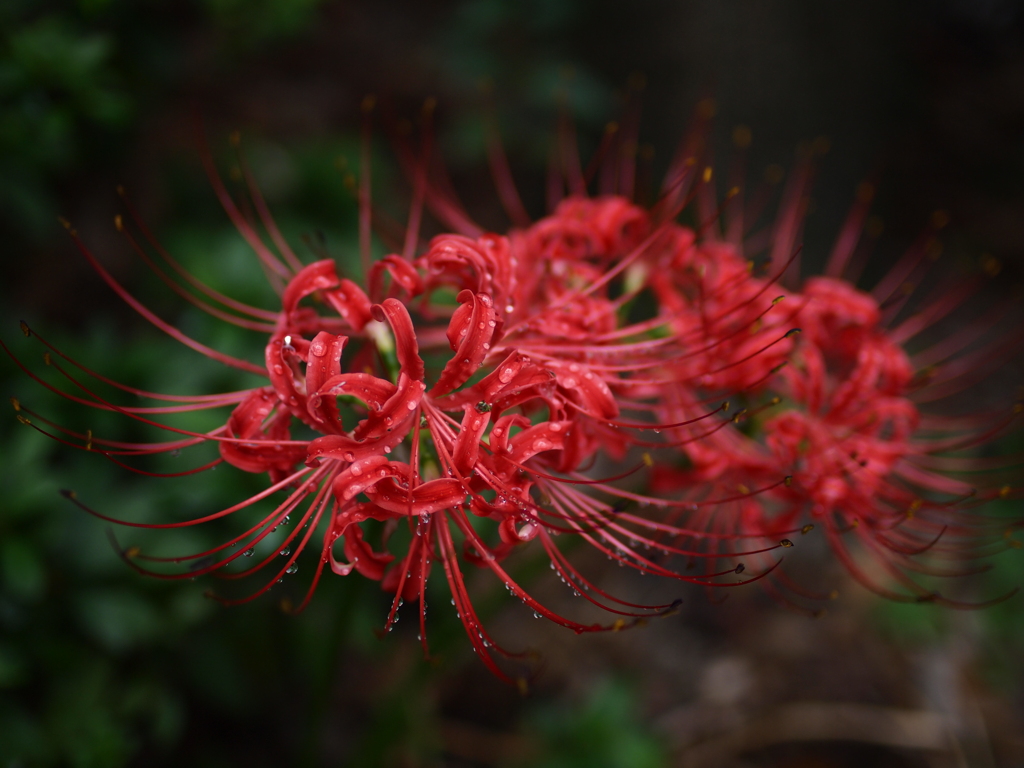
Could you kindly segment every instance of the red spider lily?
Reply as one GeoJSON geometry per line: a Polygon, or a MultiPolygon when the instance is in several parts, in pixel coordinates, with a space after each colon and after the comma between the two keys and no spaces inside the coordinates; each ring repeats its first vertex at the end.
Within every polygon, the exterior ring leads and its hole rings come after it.
{"type": "MultiPolygon", "coordinates": [[[[705,393],[720,390],[734,375],[752,377],[786,358],[790,364],[745,390],[764,416],[745,415],[745,429],[723,431],[686,447],[689,468],[658,467],[653,486],[655,490],[685,489],[685,497],[697,500],[786,472],[792,478],[785,486],[687,517],[685,526],[714,533],[762,530],[767,537],[780,528],[808,532],[821,523],[833,552],[859,582],[887,598],[905,601],[933,601],[957,607],[973,607],[923,587],[911,574],[950,576],[978,571],[966,561],[1020,544],[1009,537],[1017,523],[979,513],[977,507],[993,499],[1020,496],[1009,483],[1020,477],[1021,457],[977,457],[978,449],[1008,429],[1023,409],[1018,403],[996,412],[953,417],[948,409],[985,376],[1019,352],[1024,335],[1000,330],[996,314],[969,319],[961,331],[943,338],[933,326],[978,293],[978,280],[940,288],[914,312],[908,301],[924,277],[927,248],[935,248],[934,227],[887,273],[869,295],[842,278],[853,260],[870,195],[866,186],[832,253],[825,276],[807,278],[800,290],[786,290],[786,304],[796,308],[790,314],[750,318],[759,311],[757,301],[723,311],[714,299],[721,286],[736,280],[751,297],[763,292],[770,279],[741,276],[752,267],[743,254],[743,233],[731,226],[731,241],[709,231],[674,271],[660,273],[654,285],[663,307],[680,308],[680,328],[704,328],[716,344],[692,364],[712,371],[702,379],[688,368],[681,375],[700,384],[665,397],[660,419],[679,420],[698,411],[705,393]],[[804,333],[770,349],[762,345],[790,322],[798,323],[804,333]],[[751,331],[733,336],[729,328],[734,322],[751,331]],[[903,345],[920,348],[910,355],[903,345]]],[[[790,195],[778,217],[775,232],[791,236],[803,218],[798,196],[790,195]]],[[[764,584],[787,603],[795,596],[822,600],[775,572],[764,584]]],[[[711,537],[708,548],[727,553],[733,541],[711,537]]],[[[790,184],[802,190],[806,185],[806,168],[790,184]]],[[[779,269],[779,250],[775,246],[767,267],[779,269]]]]}
{"type": "MultiPolygon", "coordinates": [[[[429,140],[421,157],[399,146],[415,191],[402,251],[370,264],[368,227],[373,218],[367,173],[359,192],[365,287],[339,276],[332,260],[302,265],[278,230],[243,164],[258,222],[245,217],[207,161],[221,203],[282,295],[280,311],[247,306],[197,283],[159,245],[132,211],[143,244],[117,221],[136,251],[171,287],[214,316],[269,336],[260,366],[222,354],[182,334],[150,312],[117,283],[72,232],[76,245],[113,290],[157,326],[209,358],[267,378],[265,386],[219,395],[183,397],[121,389],[176,405],[123,408],[104,399],[50,359],[81,394],[55,389],[71,399],[169,430],[176,438],[160,444],[123,443],[62,430],[68,443],[101,452],[113,461],[214,441],[223,461],[247,472],[268,473],[269,487],[251,499],[195,520],[149,528],[190,526],[240,513],[276,493],[286,498],[227,542],[202,552],[165,559],[125,550],[132,568],[164,578],[189,578],[210,573],[234,579],[262,574],[263,585],[242,600],[253,599],[296,568],[304,551],[320,549],[310,584],[296,611],[307,605],[325,569],[344,576],[356,571],[395,595],[385,626],[390,629],[404,600],[418,600],[420,635],[426,652],[426,584],[437,560],[474,648],[496,674],[505,677],[493,654],[503,655],[473,609],[462,570],[465,562],[489,571],[534,612],[579,633],[620,628],[671,610],[674,604],[642,605],[610,595],[582,574],[562,552],[554,535],[568,532],[623,565],[648,573],[713,587],[764,579],[770,590],[788,586],[776,551],[820,520],[834,550],[860,580],[888,595],[851,555],[843,537],[850,533],[916,598],[939,599],[907,577],[922,551],[952,558],[987,550],[992,522],[972,512],[980,501],[1014,492],[993,487],[964,500],[967,485],[943,473],[983,470],[993,463],[945,454],[981,443],[1008,420],[925,418],[911,397],[946,396],[971,377],[971,339],[941,341],[920,353],[933,366],[930,377],[917,376],[901,344],[956,307],[961,293],[946,294],[887,332],[901,305],[885,305],[890,292],[916,269],[916,252],[896,266],[874,300],[838,277],[857,240],[844,231],[827,278],[810,279],[800,292],[778,287],[796,263],[801,194],[791,194],[783,209],[764,276],[742,257],[739,242],[719,240],[708,204],[711,175],[685,151],[671,164],[659,201],[648,210],[630,202],[633,172],[616,147],[628,134],[603,146],[601,197],[587,197],[590,180],[578,162],[563,161],[569,196],[555,203],[549,217],[529,224],[498,150],[491,151],[500,193],[518,227],[505,236],[482,232],[446,186],[429,175],[429,140]],[[536,539],[557,573],[585,600],[619,617],[610,624],[582,623],[537,602],[502,566],[508,553],[536,539]],[[159,413],[232,406],[225,425],[208,433],[189,432],[152,420],[159,413]],[[450,229],[415,255],[425,205],[450,229]],[[239,570],[239,564],[282,526],[288,535],[254,566],[239,570]],[[703,226],[695,232],[674,220],[697,197],[703,226]],[[191,291],[150,257],[154,250],[191,291]],[[639,481],[653,465],[653,492],[639,481]],[[160,570],[191,561],[185,573],[160,570]],[[736,581],[750,563],[756,576],[736,581]]],[[[1016,351],[1019,338],[998,343],[1016,351]]]]}
{"type": "MultiPolygon", "coordinates": [[[[655,271],[669,267],[693,240],[665,214],[657,218],[619,197],[565,200],[548,218],[506,237],[463,227],[459,233],[435,237],[419,258],[393,254],[369,266],[365,288],[339,276],[331,259],[303,265],[281,236],[247,171],[251,201],[260,222],[248,220],[207,162],[211,180],[228,214],[281,294],[281,309],[272,312],[233,300],[195,281],[158,243],[128,205],[141,240],[118,218],[116,224],[141,258],[176,292],[220,319],[268,335],[262,365],[224,355],[186,336],[144,307],[101,265],[69,226],[75,245],[114,291],[156,326],[207,357],[268,379],[267,385],[225,394],[188,397],[140,391],[97,375],[48,344],[47,362],[75,388],[66,392],[17,363],[41,384],[77,402],[118,413],[174,434],[166,443],[131,443],[78,434],[14,403],[20,419],[70,445],[95,451],[132,470],[129,459],[215,441],[222,461],[249,473],[268,473],[269,487],[252,498],[188,522],[162,524],[120,523],[145,528],[175,528],[245,514],[273,494],[285,497],[269,513],[244,523],[236,536],[207,551],[159,558],[131,548],[121,554],[138,572],[173,579],[213,574],[232,579],[262,576],[262,586],[235,603],[256,598],[297,568],[305,550],[319,550],[309,587],[295,611],[305,608],[326,568],[343,577],[356,570],[395,596],[385,627],[390,629],[404,600],[418,600],[421,641],[426,645],[426,584],[438,559],[473,647],[495,673],[504,677],[492,654],[510,655],[494,643],[475,612],[463,579],[464,562],[490,571],[534,612],[578,633],[618,629],[672,610],[675,604],[643,605],[612,596],[582,574],[560,550],[555,535],[572,533],[619,563],[649,573],[710,586],[737,586],[759,578],[730,579],[743,566],[680,572],[671,559],[720,557],[663,541],[690,531],[625,509],[630,503],[673,505],[646,495],[633,477],[653,463],[643,447],[674,448],[698,440],[689,431],[677,442],[645,439],[657,431],[685,426],[710,435],[732,424],[724,406],[712,402],[688,418],[658,424],[659,399],[666,387],[695,386],[679,374],[705,343],[705,333],[671,331],[678,314],[631,323],[628,310],[655,271]],[[510,551],[536,539],[560,577],[586,600],[618,617],[611,624],[585,623],[560,615],[532,598],[501,565],[510,551]],[[224,426],[204,434],[158,422],[161,414],[224,406],[233,408],[224,426]],[[98,395],[72,368],[133,394],[174,404],[122,407],[98,395]],[[259,548],[266,551],[279,527],[288,531],[267,555],[250,567],[238,568],[259,548]],[[588,468],[622,462],[626,468],[597,474],[588,468]],[[185,572],[167,570],[188,562],[185,572]],[[274,248],[259,234],[261,224],[274,248]]],[[[429,187],[420,172],[406,243],[415,249],[419,212],[425,200],[463,222],[452,202],[429,187]]],[[[735,556],[760,556],[783,545],[756,532],[756,544],[744,548],[744,533],[729,534],[735,556]]],[[[749,300],[739,283],[723,287],[716,300],[738,312],[749,300]]],[[[673,193],[693,182],[692,172],[681,166],[673,193]]],[[[735,395],[754,382],[738,375],[727,380],[735,395]]],[[[366,185],[360,195],[363,222],[372,218],[366,185]]],[[[79,506],[105,520],[110,519],[67,493],[79,506]]],[[[782,474],[765,482],[772,488],[785,482],[782,474]]]]}

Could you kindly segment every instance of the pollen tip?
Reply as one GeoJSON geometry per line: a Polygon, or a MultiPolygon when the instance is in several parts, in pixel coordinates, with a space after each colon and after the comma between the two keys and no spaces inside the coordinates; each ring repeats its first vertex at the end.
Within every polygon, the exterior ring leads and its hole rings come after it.
{"type": "Polygon", "coordinates": [[[623,619],[617,619],[611,626],[612,631],[619,632],[626,628],[627,624],[623,619]]]}
{"type": "Polygon", "coordinates": [[[123,224],[122,215],[118,214],[114,216],[114,223],[116,230],[120,232],[123,231],[123,224]]]}
{"type": "Polygon", "coordinates": [[[723,413],[724,412],[728,412],[728,411],[730,407],[730,401],[725,401],[722,406],[723,413]]]}
{"type": "Polygon", "coordinates": [[[19,321],[19,325],[22,332],[25,337],[31,337],[32,333],[31,329],[25,321],[19,321]]]}
{"type": "Polygon", "coordinates": [[[981,267],[984,273],[991,277],[997,276],[1002,270],[1002,263],[996,258],[989,254],[984,254],[981,259],[981,267]]]}
{"type": "Polygon", "coordinates": [[[728,192],[726,196],[728,200],[729,199],[733,198],[740,194],[740,186],[733,186],[728,192]]]}
{"type": "Polygon", "coordinates": [[[28,418],[19,413],[15,416],[19,422],[26,425],[30,425],[33,423],[28,418]]]}
{"type": "Polygon", "coordinates": [[[654,466],[654,461],[649,452],[643,452],[642,459],[645,466],[650,467],[654,466]]]}
{"type": "Polygon", "coordinates": [[[773,374],[778,372],[784,368],[788,365],[788,361],[784,361],[770,370],[772,374],[773,374]]]}
{"type": "Polygon", "coordinates": [[[779,545],[784,548],[790,548],[794,546],[793,542],[789,539],[783,538],[785,539],[780,540],[779,545]]]}
{"type": "Polygon", "coordinates": [[[792,484],[793,480],[793,476],[790,475],[785,477],[783,482],[786,487],[790,487],[792,484]]]}
{"type": "Polygon", "coordinates": [[[737,125],[732,132],[732,139],[735,146],[741,149],[746,149],[752,144],[752,131],[747,125],[737,125]]]}
{"type": "Polygon", "coordinates": [[[781,302],[786,298],[784,295],[780,295],[773,299],[772,304],[774,306],[781,302]]]}
{"type": "Polygon", "coordinates": [[[802,328],[795,328],[788,330],[784,337],[787,338],[802,333],[802,328]]]}
{"type": "Polygon", "coordinates": [[[702,175],[702,179],[704,183],[708,183],[711,181],[713,174],[713,170],[711,166],[707,166],[704,170],[702,175]]]}
{"type": "Polygon", "coordinates": [[[138,546],[133,546],[123,551],[123,554],[125,557],[132,558],[138,557],[141,553],[141,548],[138,546]]]}
{"type": "MultiPolygon", "coordinates": [[[[1005,485],[1000,488],[999,493],[999,498],[1003,499],[1007,498],[1010,494],[1012,490],[1011,485],[1005,485]]],[[[12,401],[17,402],[13,399],[12,397],[12,401]]]]}
{"type": "Polygon", "coordinates": [[[16,397],[10,397],[10,401],[15,411],[17,412],[21,411],[21,406],[20,402],[16,397]]]}
{"type": "Polygon", "coordinates": [[[814,528],[814,524],[807,524],[802,527],[800,531],[803,536],[811,532],[814,528]]]}
{"type": "Polygon", "coordinates": [[[717,106],[715,101],[710,98],[706,98],[697,103],[697,112],[699,116],[704,119],[710,119],[714,117],[717,111],[717,106]]]}
{"type": "Polygon", "coordinates": [[[949,214],[944,210],[939,209],[932,213],[931,220],[932,225],[936,230],[941,229],[948,225],[949,221],[949,214]]]}
{"type": "Polygon", "coordinates": [[[44,352],[43,357],[44,363],[47,367],[52,365],[52,360],[51,356],[49,352],[44,352]]]}

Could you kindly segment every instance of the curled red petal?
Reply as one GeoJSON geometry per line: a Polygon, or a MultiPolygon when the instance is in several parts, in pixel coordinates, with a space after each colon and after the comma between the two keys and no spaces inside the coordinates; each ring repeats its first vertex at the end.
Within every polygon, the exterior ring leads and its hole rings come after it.
{"type": "Polygon", "coordinates": [[[460,305],[453,315],[447,333],[450,344],[455,354],[446,364],[436,383],[428,394],[433,397],[443,395],[461,386],[473,376],[487,355],[497,326],[497,316],[490,296],[465,290],[456,297],[460,305]]]}
{"type": "Polygon", "coordinates": [[[290,315],[296,308],[300,300],[316,291],[334,288],[340,284],[336,272],[336,266],[334,261],[329,259],[315,262],[302,269],[288,284],[282,297],[282,308],[285,316],[290,315]]]}

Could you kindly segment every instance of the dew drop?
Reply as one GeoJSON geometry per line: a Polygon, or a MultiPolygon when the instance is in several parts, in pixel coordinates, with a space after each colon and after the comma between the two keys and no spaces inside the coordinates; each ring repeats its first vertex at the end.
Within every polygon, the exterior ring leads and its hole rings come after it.
{"type": "Polygon", "coordinates": [[[250,549],[247,549],[242,553],[244,557],[252,557],[254,554],[254,549],[252,548],[248,548],[250,549]]]}
{"type": "Polygon", "coordinates": [[[287,567],[285,572],[288,574],[293,574],[297,572],[298,568],[297,563],[292,563],[287,567]]]}
{"type": "Polygon", "coordinates": [[[291,554],[291,550],[288,548],[284,548],[279,551],[279,555],[282,556],[287,556],[291,554]]]}

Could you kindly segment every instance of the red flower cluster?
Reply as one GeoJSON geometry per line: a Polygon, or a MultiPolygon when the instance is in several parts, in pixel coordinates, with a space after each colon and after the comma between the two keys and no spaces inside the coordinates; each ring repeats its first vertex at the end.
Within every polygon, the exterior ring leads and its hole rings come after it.
{"type": "MultiPolygon", "coordinates": [[[[917,406],[930,397],[947,397],[972,382],[971,337],[954,335],[910,357],[900,346],[967,299],[965,291],[948,292],[890,329],[907,296],[899,292],[925,252],[910,252],[869,296],[839,277],[857,241],[847,233],[834,253],[830,273],[782,296],[779,284],[795,258],[788,252],[799,216],[792,204],[783,211],[773,259],[760,271],[709,225],[697,232],[674,221],[694,195],[709,193],[710,174],[690,157],[673,164],[659,204],[645,210],[619,194],[588,198],[582,178],[569,178],[571,194],[548,217],[501,235],[480,232],[449,193],[431,185],[420,165],[405,251],[371,264],[364,288],[338,275],[330,259],[303,266],[280,235],[253,184],[251,198],[276,254],[212,174],[224,207],[281,290],[280,311],[251,307],[210,290],[186,274],[134,218],[150,249],[122,228],[140,255],[179,292],[220,318],[268,335],[261,365],[223,355],[183,335],[143,307],[98,262],[75,235],[77,246],[112,289],[158,326],[208,357],[266,377],[268,385],[240,392],[192,397],[126,391],[179,403],[147,408],[114,406],[59,367],[86,395],[72,398],[179,434],[166,444],[130,444],[62,431],[114,460],[216,441],[222,460],[244,471],[269,474],[270,486],[255,497],[187,524],[233,515],[278,492],[286,498],[232,539],[205,552],[165,559],[126,551],[131,566],[149,574],[154,563],[193,561],[190,571],[159,576],[184,579],[215,572],[235,578],[266,571],[260,595],[297,566],[306,549],[319,550],[304,608],[325,570],[373,578],[395,597],[386,625],[390,627],[403,600],[418,600],[421,639],[426,649],[426,582],[438,560],[474,648],[497,675],[496,645],[476,615],[462,575],[464,562],[487,569],[534,612],[578,632],[614,629],[674,607],[637,605],[612,596],[582,575],[557,546],[556,533],[571,533],[611,558],[640,571],[716,587],[762,579],[774,592],[800,590],[777,571],[777,550],[820,520],[834,550],[860,580],[891,597],[938,599],[904,574],[923,567],[911,556],[924,551],[955,558],[992,548],[989,523],[969,513],[979,501],[1012,493],[1008,487],[979,491],[944,473],[989,469],[971,458],[938,456],[983,442],[1010,419],[924,417],[917,406]],[[559,576],[588,601],[622,617],[610,624],[584,624],[556,613],[532,598],[501,565],[511,550],[537,539],[559,576]],[[201,435],[153,421],[154,414],[216,406],[234,408],[223,427],[201,435]],[[848,532],[906,588],[898,594],[880,586],[851,555],[842,537],[848,532]],[[457,233],[437,236],[415,257],[420,209],[426,203],[457,233]],[[203,298],[170,278],[148,255],[154,248],[203,298]],[[259,548],[263,557],[251,568],[235,567],[259,548]],[[753,578],[735,579],[748,563],[757,567],[753,578]]],[[[363,221],[372,212],[364,186],[363,221]]],[[[506,176],[498,189],[511,200],[506,176]]]]}

